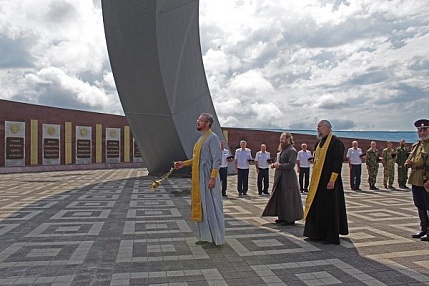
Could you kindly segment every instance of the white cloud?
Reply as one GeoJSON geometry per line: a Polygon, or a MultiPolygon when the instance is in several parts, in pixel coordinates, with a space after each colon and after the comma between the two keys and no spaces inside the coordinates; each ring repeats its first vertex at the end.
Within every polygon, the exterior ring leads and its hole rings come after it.
{"type": "MultiPolygon", "coordinates": [[[[2,98],[63,107],[117,113],[123,113],[114,87],[113,78],[109,67],[100,7],[96,8],[92,2],[86,1],[45,0],[29,1],[13,1],[5,0],[0,11],[5,21],[0,25],[1,37],[7,45],[13,47],[13,43],[24,43],[16,56],[22,63],[16,68],[11,68],[0,80],[6,91],[2,98]]],[[[13,65],[8,61],[6,65],[13,65]]]]}
{"type": "Polygon", "coordinates": [[[347,103],[342,99],[338,98],[331,94],[325,94],[318,97],[314,103],[315,104],[310,105],[310,107],[324,109],[338,109],[342,108],[347,107],[347,103]]]}
{"type": "MultiPolygon", "coordinates": [[[[426,104],[429,87],[429,6],[422,0],[327,1],[323,0],[257,0],[253,1],[233,0],[200,0],[200,24],[203,58],[208,82],[221,125],[231,127],[296,128],[313,129],[319,119],[324,118],[336,123],[334,128],[385,130],[412,130],[413,119],[427,117],[426,104]]],[[[103,26],[100,0],[3,0],[0,9],[0,98],[43,104],[103,112],[122,113],[107,55],[103,26]]]]}

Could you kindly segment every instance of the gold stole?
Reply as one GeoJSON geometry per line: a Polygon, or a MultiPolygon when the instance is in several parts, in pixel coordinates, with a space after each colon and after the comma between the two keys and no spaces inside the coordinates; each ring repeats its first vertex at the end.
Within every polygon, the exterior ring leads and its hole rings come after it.
{"type": "Polygon", "coordinates": [[[320,141],[315,151],[314,162],[311,179],[311,182],[305,205],[304,219],[306,219],[317,190],[321,175],[323,166],[325,161],[327,150],[329,146],[332,137],[332,133],[330,133],[327,138],[323,146],[324,147],[320,147],[320,141]]]}
{"type": "Polygon", "coordinates": [[[193,152],[192,167],[192,177],[191,200],[191,218],[193,221],[202,222],[202,214],[201,197],[200,190],[199,169],[200,155],[202,146],[207,137],[213,132],[209,129],[203,137],[194,146],[193,152]]]}

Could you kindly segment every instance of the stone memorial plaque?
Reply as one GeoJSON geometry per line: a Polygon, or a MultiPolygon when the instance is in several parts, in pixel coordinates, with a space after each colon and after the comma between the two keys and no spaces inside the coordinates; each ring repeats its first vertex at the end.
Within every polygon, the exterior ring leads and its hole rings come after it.
{"type": "Polygon", "coordinates": [[[121,139],[120,141],[121,136],[121,132],[120,128],[106,128],[106,149],[105,147],[106,153],[106,163],[120,163],[121,139]]]}
{"type": "Polygon", "coordinates": [[[5,121],[5,166],[25,166],[25,122],[5,121]]]}
{"type": "Polygon", "coordinates": [[[60,125],[48,124],[42,124],[42,134],[43,138],[42,143],[42,161],[43,165],[60,165],[61,156],[60,133],[60,125]]]}
{"type": "Polygon", "coordinates": [[[76,164],[91,164],[92,160],[92,128],[88,126],[76,126],[76,164]]]}
{"type": "Polygon", "coordinates": [[[142,155],[138,147],[137,141],[133,138],[133,162],[143,162],[143,160],[142,155]]]}

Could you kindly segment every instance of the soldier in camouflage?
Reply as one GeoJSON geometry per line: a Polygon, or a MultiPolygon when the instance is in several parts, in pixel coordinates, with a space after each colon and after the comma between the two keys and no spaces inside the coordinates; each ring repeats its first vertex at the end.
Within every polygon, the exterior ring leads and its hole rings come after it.
{"type": "Polygon", "coordinates": [[[394,179],[394,167],[396,154],[394,149],[392,147],[392,142],[388,141],[387,142],[387,146],[382,152],[382,162],[384,169],[384,180],[383,180],[385,188],[394,189],[393,185],[394,179]]]}
{"type": "Polygon", "coordinates": [[[400,145],[396,150],[396,158],[398,177],[398,182],[399,188],[405,189],[409,189],[406,185],[407,176],[408,170],[406,166],[404,166],[409,154],[409,149],[406,147],[404,138],[400,140],[400,145]]]}
{"type": "Polygon", "coordinates": [[[412,146],[412,150],[406,162],[407,167],[411,168],[411,172],[408,181],[408,183],[412,185],[412,190],[414,205],[417,207],[421,230],[419,232],[412,234],[412,238],[419,238],[423,241],[429,241],[428,230],[429,232],[429,179],[429,120],[426,119],[416,120],[414,124],[418,130],[419,141],[412,146]]]}
{"type": "Polygon", "coordinates": [[[371,148],[367,149],[366,160],[366,164],[368,172],[368,182],[370,186],[370,190],[377,190],[379,189],[375,186],[379,165],[379,158],[380,156],[379,151],[376,147],[376,142],[372,141],[371,144],[371,148]]]}

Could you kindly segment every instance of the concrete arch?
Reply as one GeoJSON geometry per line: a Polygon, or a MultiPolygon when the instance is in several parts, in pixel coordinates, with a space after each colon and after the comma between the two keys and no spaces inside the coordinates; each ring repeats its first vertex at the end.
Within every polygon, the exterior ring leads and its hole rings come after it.
{"type": "Polygon", "coordinates": [[[200,135],[196,129],[195,120],[201,112],[210,112],[216,117],[212,129],[224,140],[217,118],[206,79],[201,52],[199,29],[199,0],[102,0],[102,8],[107,46],[112,69],[116,85],[124,111],[150,173],[161,173],[167,171],[172,165],[172,161],[192,157],[192,147],[200,135]]]}

